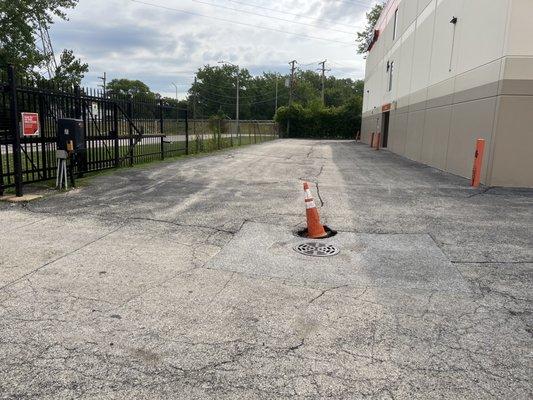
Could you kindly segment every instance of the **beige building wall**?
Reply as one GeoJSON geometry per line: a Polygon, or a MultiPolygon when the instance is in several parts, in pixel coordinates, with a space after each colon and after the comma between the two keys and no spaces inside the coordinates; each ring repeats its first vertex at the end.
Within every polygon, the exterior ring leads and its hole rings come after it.
{"type": "Polygon", "coordinates": [[[483,138],[487,141],[482,173],[482,183],[487,185],[533,187],[533,39],[533,0],[491,0],[488,8],[486,0],[402,0],[390,2],[385,12],[392,13],[398,8],[397,34],[393,41],[393,18],[383,27],[378,40],[368,55],[363,109],[362,140],[369,144],[372,133],[382,131],[382,105],[391,104],[388,140],[388,150],[403,156],[464,177],[470,177],[476,138],[483,138]],[[389,91],[389,75],[386,70],[390,62],[394,62],[392,86],[389,91]],[[459,18],[455,27],[450,22],[453,16],[459,18]]]}

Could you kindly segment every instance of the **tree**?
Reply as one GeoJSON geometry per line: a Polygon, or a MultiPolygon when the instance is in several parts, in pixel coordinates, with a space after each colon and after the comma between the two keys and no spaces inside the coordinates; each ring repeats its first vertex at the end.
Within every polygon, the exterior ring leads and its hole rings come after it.
{"type": "Polygon", "coordinates": [[[262,75],[254,77],[248,84],[246,92],[250,106],[250,118],[260,120],[268,120],[272,119],[276,111],[276,81],[277,85],[278,100],[277,103],[278,107],[288,103],[289,91],[285,84],[285,77],[275,73],[265,71],[262,75]]]}
{"type": "Polygon", "coordinates": [[[363,31],[357,33],[356,41],[358,44],[357,50],[358,54],[362,54],[366,53],[369,41],[374,33],[375,27],[380,15],[384,8],[385,3],[376,3],[373,7],[366,15],[367,19],[366,25],[363,31]]]}
{"type": "MultiPolygon", "coordinates": [[[[233,119],[236,117],[236,78],[237,68],[231,65],[213,66],[207,65],[198,70],[196,74],[196,81],[189,90],[189,97],[191,102],[196,102],[195,106],[197,118],[206,118],[221,111],[226,115],[233,119]]],[[[245,119],[250,115],[250,109],[249,98],[247,94],[247,90],[250,84],[252,78],[248,70],[243,68],[239,70],[240,102],[240,118],[245,119]]]]}
{"type": "Polygon", "coordinates": [[[59,84],[70,86],[80,85],[85,73],[88,72],[88,64],[82,62],[74,56],[73,51],[64,49],[60,57],[60,63],[56,69],[54,77],[52,81],[59,84]]]}
{"type": "Polygon", "coordinates": [[[76,7],[78,0],[18,0],[14,1],[2,0],[0,4],[0,64],[14,64],[18,70],[28,74],[35,75],[35,69],[42,67],[47,60],[45,55],[37,47],[35,38],[38,37],[40,24],[48,28],[52,23],[55,16],[66,21],[65,9],[76,7]]]}
{"type": "MultiPolygon", "coordinates": [[[[196,118],[207,118],[221,111],[231,119],[235,119],[236,101],[236,67],[227,65],[221,66],[207,66],[199,69],[196,75],[196,82],[191,86],[188,97],[190,109],[196,108],[196,118]]],[[[272,119],[275,113],[276,99],[276,81],[278,98],[277,107],[288,105],[289,89],[284,83],[290,77],[271,72],[265,72],[261,75],[252,77],[247,69],[240,69],[239,83],[240,87],[240,100],[239,115],[241,119],[272,119]]],[[[306,107],[316,103],[321,103],[321,75],[313,71],[297,71],[295,78],[293,90],[293,102],[306,107]]],[[[363,82],[350,79],[338,79],[334,77],[328,77],[325,86],[325,92],[326,106],[341,106],[350,101],[353,97],[362,96],[363,92],[363,82]]]]}
{"type": "Polygon", "coordinates": [[[134,97],[144,97],[152,99],[155,99],[155,95],[145,83],[139,80],[119,79],[112,79],[107,85],[107,93],[112,96],[125,96],[130,95],[134,97]]]}

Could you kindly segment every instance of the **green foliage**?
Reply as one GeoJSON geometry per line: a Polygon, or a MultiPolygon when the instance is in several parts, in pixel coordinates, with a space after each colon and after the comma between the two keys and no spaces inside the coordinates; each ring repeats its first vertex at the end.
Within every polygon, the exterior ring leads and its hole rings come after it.
{"type": "Polygon", "coordinates": [[[82,62],[74,56],[73,51],[64,49],[60,57],[60,63],[56,70],[52,81],[59,84],[70,86],[80,85],[85,73],[89,71],[88,64],[82,62]]]}
{"type": "MultiPolygon", "coordinates": [[[[0,65],[13,64],[20,73],[37,76],[36,69],[42,68],[47,61],[46,57],[37,47],[35,38],[38,37],[40,24],[47,27],[53,24],[54,17],[66,19],[65,9],[76,7],[78,0],[17,0],[13,1],[3,0],[0,3],[0,65]]],[[[72,51],[67,54],[63,53],[64,60],[62,60],[61,73],[71,82],[84,73],[84,64],[73,59],[72,51]]]]}
{"type": "Polygon", "coordinates": [[[223,134],[227,133],[229,128],[228,125],[227,120],[227,116],[222,112],[224,111],[219,110],[216,114],[211,116],[209,119],[209,129],[210,129],[212,133],[220,135],[223,134]]]}
{"type": "Polygon", "coordinates": [[[362,54],[366,53],[367,49],[367,44],[374,32],[374,29],[381,13],[384,9],[385,3],[381,2],[376,4],[366,15],[367,19],[367,23],[363,31],[358,32],[357,35],[356,41],[358,44],[357,50],[358,54],[362,54]]]}
{"type": "Polygon", "coordinates": [[[107,85],[107,91],[109,95],[114,96],[130,96],[138,98],[145,97],[151,99],[155,99],[156,96],[145,83],[139,80],[119,79],[112,79],[107,85]]]}
{"type": "MultiPolygon", "coordinates": [[[[221,110],[232,119],[236,119],[236,67],[227,65],[217,66],[208,65],[198,70],[196,75],[197,79],[189,91],[189,98],[190,110],[195,109],[196,118],[207,118],[221,110]]],[[[289,90],[285,85],[288,75],[283,76],[270,72],[266,72],[259,76],[252,77],[247,69],[241,69],[239,77],[240,91],[240,98],[239,115],[241,119],[268,120],[272,119],[276,110],[276,82],[278,97],[278,107],[287,105],[289,100],[289,90]]],[[[362,96],[364,82],[350,79],[338,79],[334,77],[328,77],[325,83],[325,101],[327,106],[339,107],[345,104],[354,96],[362,96]]],[[[295,101],[306,107],[310,104],[316,102],[321,102],[321,76],[313,71],[298,71],[295,76],[293,93],[295,101]]]]}
{"type": "MultiPolygon", "coordinates": [[[[201,118],[216,114],[220,111],[235,118],[237,79],[237,68],[230,65],[213,66],[207,65],[196,72],[196,81],[188,91],[192,101],[196,101],[195,106],[197,117],[201,118]]],[[[245,119],[244,115],[248,112],[249,106],[246,101],[245,92],[248,83],[252,78],[247,69],[241,69],[239,72],[239,82],[241,99],[240,104],[240,109],[242,114],[241,118],[245,119]]]]}
{"type": "Polygon", "coordinates": [[[338,107],[323,107],[321,102],[315,101],[311,102],[306,106],[296,103],[289,107],[280,107],[277,111],[275,119],[280,125],[283,136],[296,138],[301,137],[324,138],[332,139],[339,138],[354,138],[361,125],[361,117],[362,101],[360,97],[352,96],[350,100],[343,105],[338,107]],[[290,118],[290,132],[287,134],[287,123],[290,118]]]}

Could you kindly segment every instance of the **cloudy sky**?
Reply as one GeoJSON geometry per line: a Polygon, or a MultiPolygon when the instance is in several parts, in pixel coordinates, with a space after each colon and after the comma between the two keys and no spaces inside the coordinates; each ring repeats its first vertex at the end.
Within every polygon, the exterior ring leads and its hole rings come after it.
{"type": "Polygon", "coordinates": [[[94,87],[99,83],[97,77],[106,71],[108,79],[119,78],[140,79],[149,85],[152,90],[168,96],[174,96],[173,81],[180,87],[179,97],[183,99],[197,69],[206,64],[215,64],[220,60],[226,60],[249,69],[252,74],[259,74],[263,71],[287,73],[289,69],[288,62],[296,58],[301,69],[314,69],[318,67],[317,62],[327,58],[331,74],[340,77],[362,78],[364,74],[364,59],[355,52],[354,35],[365,23],[365,14],[375,1],[370,0],[80,0],[76,9],[68,11],[69,21],[57,21],[49,31],[57,54],[63,48],[73,49],[77,55],[90,65],[90,71],[85,80],[85,85],[94,87]]]}

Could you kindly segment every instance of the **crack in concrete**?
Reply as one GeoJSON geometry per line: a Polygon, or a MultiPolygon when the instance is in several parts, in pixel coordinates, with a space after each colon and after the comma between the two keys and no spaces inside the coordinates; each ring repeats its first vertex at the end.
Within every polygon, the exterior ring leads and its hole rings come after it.
{"type": "Polygon", "coordinates": [[[321,293],[316,296],[310,300],[309,300],[308,304],[312,304],[315,301],[321,297],[326,293],[340,288],[347,287],[349,286],[347,285],[341,285],[333,287],[321,291],[321,293]]]}
{"type": "Polygon", "coordinates": [[[305,341],[305,340],[303,337],[300,342],[301,343],[299,343],[288,348],[289,351],[293,351],[298,349],[304,345],[305,341]]]}
{"type": "Polygon", "coordinates": [[[322,173],[324,168],[323,164],[320,168],[319,172],[315,175],[309,175],[311,176],[306,178],[302,177],[297,178],[301,181],[306,182],[310,182],[314,184],[316,188],[317,194],[317,196],[320,202],[320,207],[323,207],[325,203],[324,202],[321,196],[319,183],[318,178],[322,173]]]}
{"type": "Polygon", "coordinates": [[[232,272],[230,276],[226,281],[222,287],[215,293],[209,302],[209,305],[211,305],[216,298],[224,291],[233,279],[236,274],[236,272],[232,272]]]}

